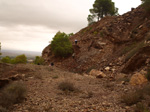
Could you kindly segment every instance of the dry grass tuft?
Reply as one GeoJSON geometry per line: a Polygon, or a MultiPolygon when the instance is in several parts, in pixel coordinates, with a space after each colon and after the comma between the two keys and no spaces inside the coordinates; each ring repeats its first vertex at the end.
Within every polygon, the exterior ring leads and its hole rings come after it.
{"type": "Polygon", "coordinates": [[[24,100],[26,93],[26,89],[25,85],[21,82],[14,82],[10,84],[4,88],[1,92],[0,100],[0,104],[2,107],[6,107],[7,108],[12,105],[16,103],[19,103],[24,100]]]}
{"type": "Polygon", "coordinates": [[[137,90],[133,92],[134,91],[132,91],[121,96],[122,102],[129,106],[130,106],[137,103],[143,99],[143,95],[142,90],[137,90]]]}
{"type": "Polygon", "coordinates": [[[76,89],[73,83],[66,81],[62,81],[64,82],[61,82],[58,86],[59,89],[63,91],[67,91],[72,92],[76,91],[76,89]]]}

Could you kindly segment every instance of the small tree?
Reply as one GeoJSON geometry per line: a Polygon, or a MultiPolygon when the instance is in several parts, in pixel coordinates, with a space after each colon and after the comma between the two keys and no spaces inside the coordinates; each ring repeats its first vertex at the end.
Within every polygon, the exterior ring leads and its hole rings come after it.
{"type": "Polygon", "coordinates": [[[14,63],[17,63],[15,64],[20,63],[26,63],[27,62],[27,58],[23,53],[22,55],[18,55],[14,60],[14,63]]]}
{"type": "MultiPolygon", "coordinates": [[[[94,4],[93,5],[93,9],[90,9],[90,13],[94,16],[97,17],[97,18],[99,22],[100,18],[104,18],[102,17],[107,16],[109,15],[112,16],[118,14],[118,8],[115,8],[115,6],[114,2],[111,1],[113,0],[95,0],[94,4]]],[[[88,17],[89,19],[89,16],[88,17]]]]}
{"type": "Polygon", "coordinates": [[[37,55],[34,61],[34,64],[38,64],[43,65],[44,63],[44,59],[42,57],[38,56],[37,55]]]}
{"type": "Polygon", "coordinates": [[[66,33],[57,32],[53,39],[51,43],[51,49],[55,56],[62,57],[66,57],[74,52],[73,51],[72,45],[69,39],[69,35],[65,34],[66,33]]]}
{"type": "Polygon", "coordinates": [[[11,62],[11,58],[8,56],[4,57],[0,60],[4,63],[10,63],[11,62]]]}
{"type": "Polygon", "coordinates": [[[90,25],[94,23],[95,21],[94,22],[95,15],[88,15],[87,19],[88,21],[88,25],[90,25]]]}

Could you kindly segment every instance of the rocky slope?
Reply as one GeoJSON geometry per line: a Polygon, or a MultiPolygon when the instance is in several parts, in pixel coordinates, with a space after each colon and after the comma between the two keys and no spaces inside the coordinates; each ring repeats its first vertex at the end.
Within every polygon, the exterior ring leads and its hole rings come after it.
{"type": "Polygon", "coordinates": [[[75,56],[75,58],[69,57],[65,59],[59,59],[53,56],[51,51],[50,49],[50,45],[46,47],[43,51],[42,55],[45,60],[47,63],[54,62],[56,66],[61,66],[59,67],[64,68],[74,72],[88,72],[93,68],[101,70],[104,72],[111,73],[122,72],[126,73],[130,73],[138,70],[145,69],[149,62],[149,54],[150,46],[149,48],[150,30],[149,32],[150,26],[150,17],[147,16],[144,9],[140,6],[131,11],[124,14],[125,15],[110,17],[105,17],[99,21],[81,30],[70,38],[71,41],[73,45],[75,56]],[[79,41],[77,45],[73,44],[75,39],[79,41]]]}

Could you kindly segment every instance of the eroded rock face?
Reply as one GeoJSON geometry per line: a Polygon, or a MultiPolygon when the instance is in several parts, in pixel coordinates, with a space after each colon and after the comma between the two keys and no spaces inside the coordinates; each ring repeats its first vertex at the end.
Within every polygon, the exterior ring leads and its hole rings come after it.
{"type": "Polygon", "coordinates": [[[146,83],[148,81],[144,75],[139,73],[135,73],[131,78],[130,80],[130,84],[133,85],[140,85],[146,83]]]}
{"type": "Polygon", "coordinates": [[[134,56],[133,54],[133,57],[129,59],[129,60],[125,65],[122,70],[123,73],[130,73],[135,71],[139,69],[143,66],[145,66],[149,64],[150,60],[149,61],[150,57],[150,46],[145,46],[147,47],[144,47],[138,50],[135,54],[134,56]]]}

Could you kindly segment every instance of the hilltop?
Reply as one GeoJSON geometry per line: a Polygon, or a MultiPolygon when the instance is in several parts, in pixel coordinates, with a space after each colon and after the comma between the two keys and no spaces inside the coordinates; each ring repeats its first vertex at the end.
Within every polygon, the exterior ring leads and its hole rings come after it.
{"type": "Polygon", "coordinates": [[[70,39],[73,45],[75,55],[75,59],[74,60],[71,56],[67,58],[56,58],[52,53],[50,49],[50,45],[46,47],[43,51],[42,55],[46,62],[50,63],[51,62],[55,62],[55,65],[73,72],[88,72],[92,69],[98,69],[102,71],[106,72],[105,68],[109,68],[109,71],[116,73],[121,72],[126,73],[130,73],[134,72],[138,70],[145,69],[146,63],[149,63],[149,51],[150,51],[149,47],[150,31],[149,32],[150,26],[150,17],[146,15],[145,10],[140,6],[136,8],[131,10],[131,11],[119,16],[108,16],[103,18],[99,21],[82,29],[77,33],[70,37],[70,39]],[[76,46],[74,43],[75,38],[76,39],[78,40],[78,44],[76,46]]]}

